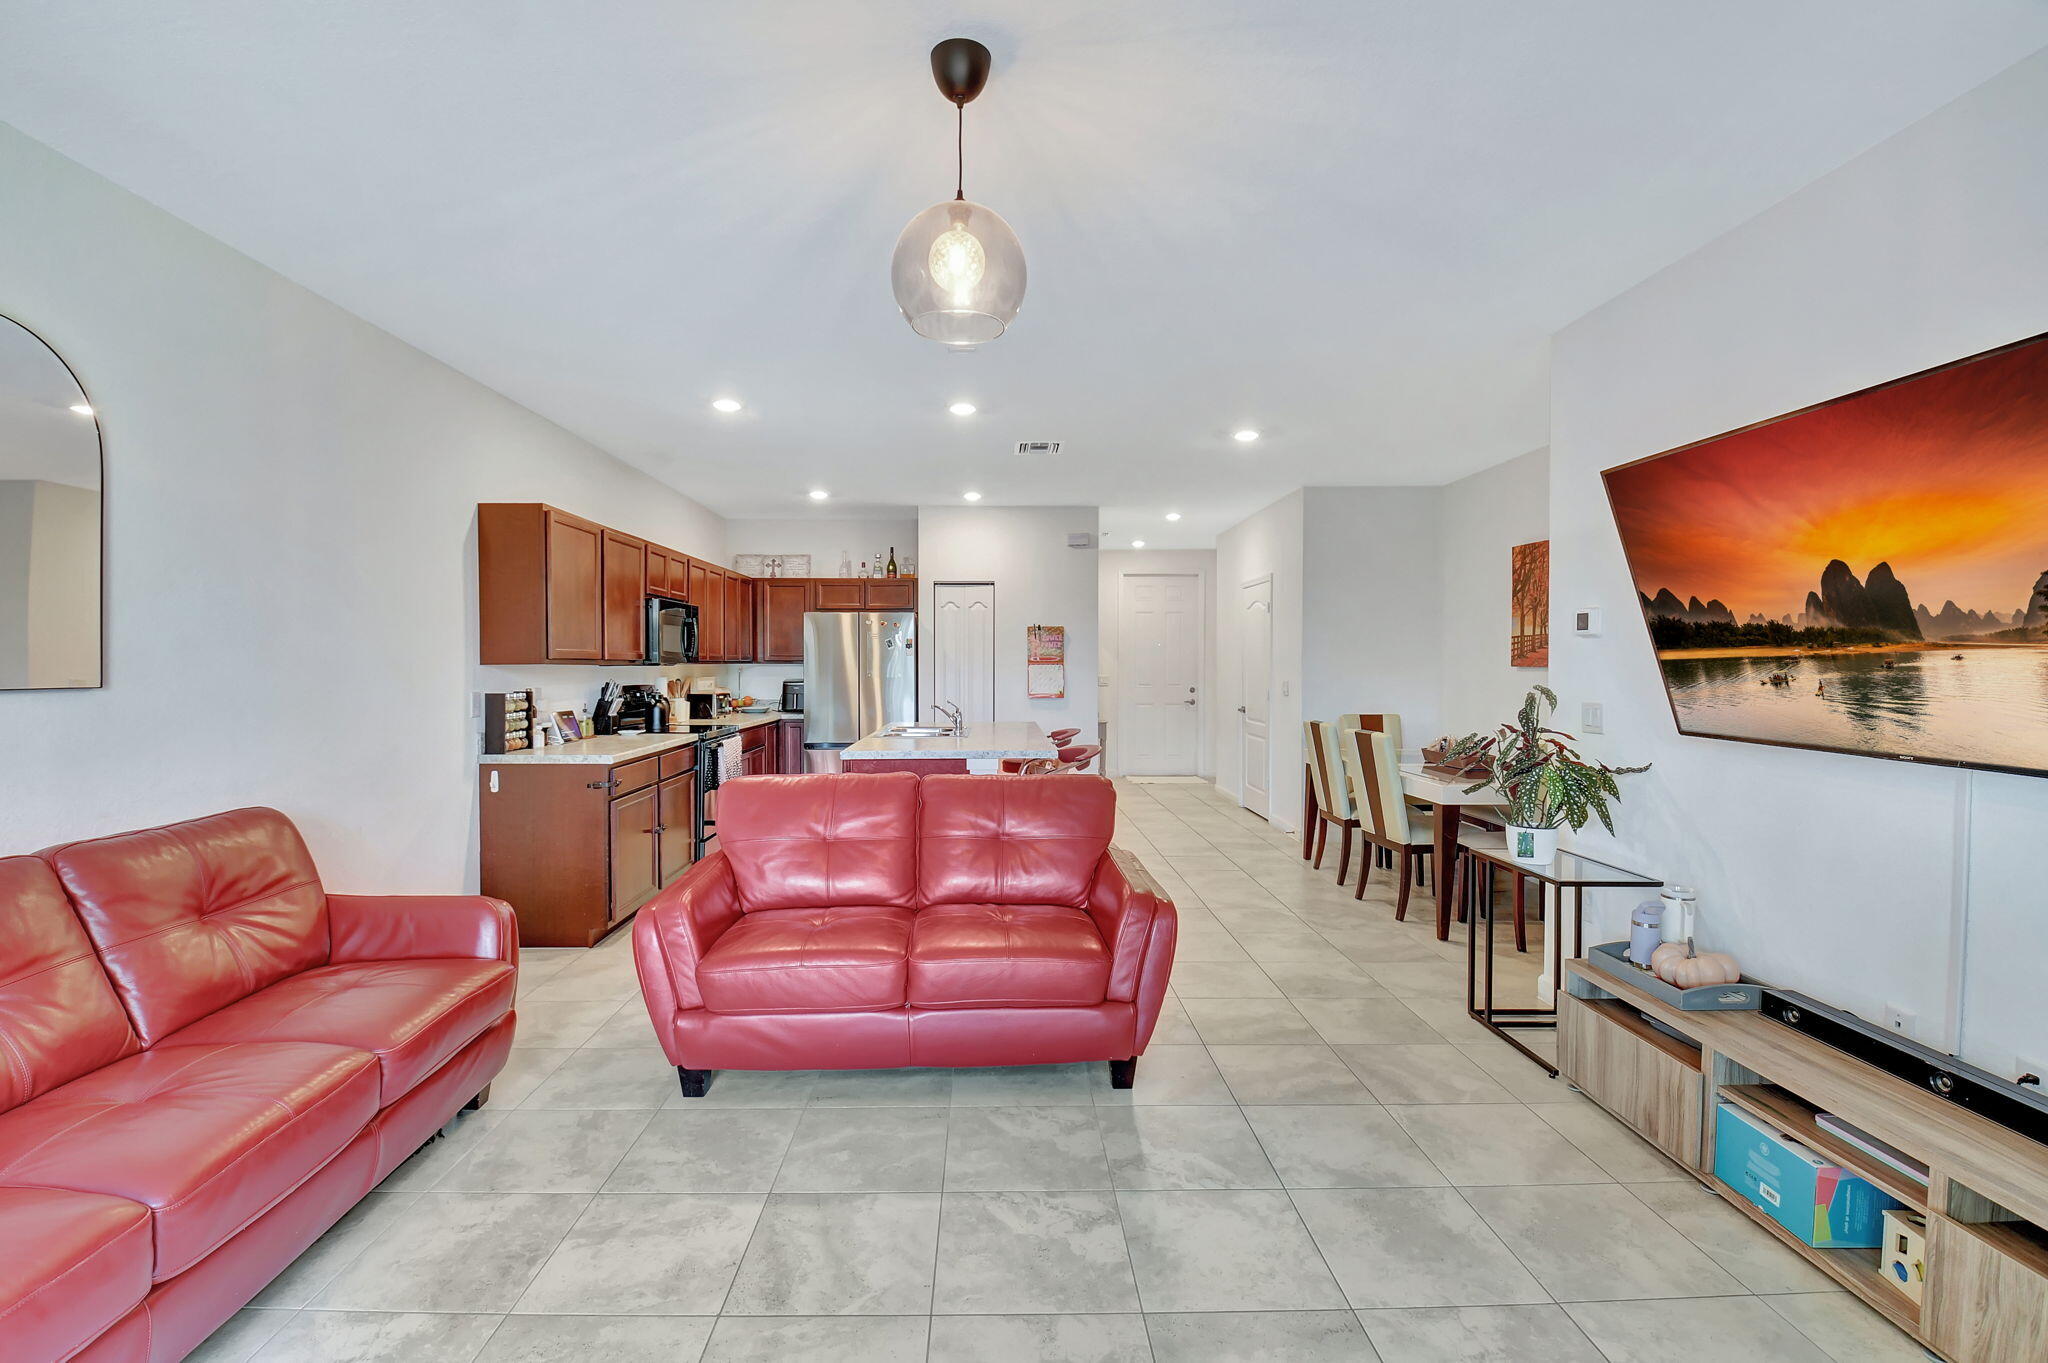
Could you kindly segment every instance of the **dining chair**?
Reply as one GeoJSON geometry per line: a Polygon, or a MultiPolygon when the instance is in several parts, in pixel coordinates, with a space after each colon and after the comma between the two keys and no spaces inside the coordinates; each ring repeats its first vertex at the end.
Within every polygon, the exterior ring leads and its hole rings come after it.
{"type": "MultiPolygon", "coordinates": [[[[1018,774],[1043,775],[1085,771],[1100,755],[1102,749],[1098,744],[1061,748],[1057,758],[1023,759],[1017,769],[1018,774]]],[[[1005,762],[1002,769],[1010,770],[1009,763],[1005,762]]]]}
{"type": "MultiPolygon", "coordinates": [[[[1341,750],[1351,786],[1358,793],[1358,826],[1364,839],[1395,857],[1399,885],[1395,918],[1404,921],[1411,889],[1431,867],[1434,839],[1434,816],[1411,810],[1403,798],[1397,750],[1382,731],[1355,728],[1342,734],[1341,750]]],[[[1365,858],[1353,898],[1362,898],[1371,863],[1365,858]]]]}
{"type": "Polygon", "coordinates": [[[1317,870],[1321,867],[1329,828],[1334,825],[1340,829],[1339,885],[1345,881],[1358,822],[1337,750],[1337,727],[1326,721],[1308,721],[1304,725],[1309,774],[1315,800],[1316,842],[1312,864],[1317,870]]]}
{"type": "MultiPolygon", "coordinates": [[[[1375,730],[1386,734],[1397,757],[1402,747],[1402,728],[1400,716],[1394,712],[1342,714],[1337,721],[1340,733],[1347,730],[1375,730]]],[[[1369,855],[1379,865],[1392,867],[1393,855],[1384,848],[1374,847],[1369,855]]]]}

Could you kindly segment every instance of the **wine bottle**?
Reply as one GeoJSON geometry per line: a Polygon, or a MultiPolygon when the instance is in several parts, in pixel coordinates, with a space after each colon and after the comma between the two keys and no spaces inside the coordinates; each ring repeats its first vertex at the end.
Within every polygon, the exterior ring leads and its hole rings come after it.
{"type": "Polygon", "coordinates": [[[898,577],[898,566],[893,545],[891,546],[887,563],[886,576],[891,579],[898,577]]]}

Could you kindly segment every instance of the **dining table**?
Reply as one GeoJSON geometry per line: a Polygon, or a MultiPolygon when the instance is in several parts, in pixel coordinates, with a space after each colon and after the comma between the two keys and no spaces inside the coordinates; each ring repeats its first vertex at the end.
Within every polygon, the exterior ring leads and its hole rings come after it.
{"type": "Polygon", "coordinates": [[[1435,933],[1438,940],[1448,940],[1453,915],[1456,877],[1450,873],[1458,856],[1460,826],[1465,808],[1499,808],[1507,803],[1506,797],[1489,783],[1478,790],[1467,790],[1476,783],[1472,778],[1450,776],[1432,772],[1419,763],[1401,763],[1399,769],[1403,793],[1411,800],[1431,805],[1434,816],[1435,893],[1437,914],[1435,933]]]}

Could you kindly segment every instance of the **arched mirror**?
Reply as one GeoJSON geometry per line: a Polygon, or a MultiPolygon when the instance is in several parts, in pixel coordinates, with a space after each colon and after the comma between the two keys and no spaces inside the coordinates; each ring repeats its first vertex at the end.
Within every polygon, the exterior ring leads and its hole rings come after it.
{"type": "Polygon", "coordinates": [[[64,361],[33,332],[0,316],[0,690],[90,688],[102,685],[102,454],[97,419],[79,382],[64,361]]]}

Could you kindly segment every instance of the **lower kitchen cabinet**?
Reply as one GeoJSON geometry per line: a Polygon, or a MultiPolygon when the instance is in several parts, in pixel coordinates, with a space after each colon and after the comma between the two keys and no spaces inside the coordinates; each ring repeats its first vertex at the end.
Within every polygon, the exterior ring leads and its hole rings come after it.
{"type": "Polygon", "coordinates": [[[803,734],[804,721],[800,718],[783,718],[775,725],[776,770],[782,774],[804,774],[806,769],[804,757],[803,734]]]}
{"type": "Polygon", "coordinates": [[[779,726],[769,725],[759,725],[743,731],[741,737],[745,775],[773,774],[776,769],[774,763],[777,753],[776,746],[770,742],[771,732],[779,726]]]}
{"type": "Polygon", "coordinates": [[[582,763],[512,763],[483,766],[480,800],[481,892],[511,903],[518,917],[522,945],[587,947],[598,941],[689,867],[693,857],[697,802],[696,748],[692,745],[610,766],[582,763]]]}

